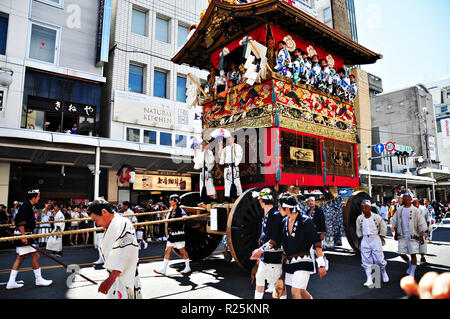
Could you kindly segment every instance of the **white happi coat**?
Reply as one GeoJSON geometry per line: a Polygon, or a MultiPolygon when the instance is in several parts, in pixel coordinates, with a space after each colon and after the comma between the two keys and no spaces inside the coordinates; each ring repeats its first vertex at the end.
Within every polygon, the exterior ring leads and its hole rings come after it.
{"type": "Polygon", "coordinates": [[[216,195],[216,191],[214,185],[214,181],[211,172],[214,167],[215,160],[213,154],[211,150],[207,150],[207,155],[205,158],[205,152],[197,149],[194,153],[194,169],[199,170],[201,169],[200,182],[200,193],[203,188],[204,182],[205,176],[204,178],[204,173],[206,173],[206,188],[208,196],[216,195]],[[205,171],[203,169],[205,164],[205,171]]]}
{"type": "Polygon", "coordinates": [[[138,251],[138,246],[134,228],[129,218],[125,218],[115,213],[114,217],[104,234],[100,249],[104,262],[103,267],[110,272],[115,270],[121,272],[108,292],[108,299],[132,299],[137,298],[135,291],[136,289],[140,290],[140,281],[137,275],[138,251]]]}
{"type": "MultiPolygon", "coordinates": [[[[46,249],[49,250],[57,252],[61,252],[62,250],[62,236],[51,236],[53,237],[49,237],[49,238],[46,245],[46,249]]],[[[58,211],[54,217],[54,221],[63,221],[59,223],[54,223],[54,228],[52,232],[56,232],[58,227],[59,227],[61,232],[65,230],[65,224],[64,222],[65,218],[64,214],[60,211],[58,211]]]]}
{"type": "Polygon", "coordinates": [[[367,219],[362,213],[356,220],[356,231],[358,238],[362,237],[361,244],[361,251],[362,267],[367,270],[371,265],[376,264],[383,270],[386,266],[387,262],[384,257],[383,248],[381,237],[385,237],[387,233],[387,227],[382,217],[371,212],[371,218],[367,219]]]}
{"type": "Polygon", "coordinates": [[[220,165],[228,164],[224,169],[224,179],[225,197],[230,197],[230,191],[234,176],[234,181],[236,187],[238,196],[242,195],[242,188],[240,180],[239,171],[239,165],[242,160],[243,156],[243,150],[241,146],[235,143],[235,150],[236,151],[232,152],[232,146],[229,145],[224,148],[221,154],[220,161],[220,165]],[[229,164],[233,163],[234,162],[233,176],[232,177],[232,172],[229,164]]]}

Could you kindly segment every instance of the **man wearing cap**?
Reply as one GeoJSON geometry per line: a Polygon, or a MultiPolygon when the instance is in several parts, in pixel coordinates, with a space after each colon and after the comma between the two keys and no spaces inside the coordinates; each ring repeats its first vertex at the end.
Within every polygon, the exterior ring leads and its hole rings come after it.
{"type": "MultiPolygon", "coordinates": [[[[169,235],[165,252],[162,268],[158,270],[154,270],[155,273],[162,275],[166,275],[167,267],[170,260],[170,255],[173,248],[179,249],[180,254],[185,263],[185,268],[179,273],[184,274],[191,272],[190,266],[189,257],[187,252],[185,248],[185,242],[184,221],[179,221],[177,222],[168,223],[169,235]]],[[[184,210],[179,206],[180,199],[178,195],[174,194],[169,197],[170,211],[168,219],[173,219],[186,217],[188,216],[184,210]]]]}
{"type": "MultiPolygon", "coordinates": [[[[14,263],[11,271],[9,280],[5,289],[14,289],[23,287],[23,284],[16,283],[16,278],[20,266],[26,255],[31,254],[32,258],[32,266],[35,277],[35,282],[36,286],[50,286],[53,281],[44,279],[41,275],[41,269],[39,265],[39,254],[32,246],[32,240],[22,239],[20,241],[20,246],[16,248],[17,257],[14,263]]],[[[33,210],[33,206],[40,200],[40,192],[37,188],[36,190],[30,190],[27,195],[27,198],[20,207],[16,216],[15,222],[16,228],[15,235],[23,235],[21,236],[32,234],[36,226],[36,219],[33,210]]]]}
{"type": "Polygon", "coordinates": [[[417,260],[416,256],[419,252],[419,244],[424,243],[424,234],[427,229],[427,226],[418,208],[414,207],[412,204],[412,197],[410,192],[406,192],[403,196],[403,206],[400,206],[392,219],[392,225],[394,229],[394,239],[398,241],[398,252],[400,255],[408,264],[407,274],[414,277],[415,271],[417,264],[417,260]],[[411,255],[411,262],[407,255],[407,254],[411,255]]]}
{"type": "Polygon", "coordinates": [[[313,221],[309,216],[304,215],[299,212],[298,203],[297,199],[290,193],[280,194],[279,201],[279,210],[282,215],[288,215],[283,219],[282,228],[282,238],[281,243],[286,256],[283,266],[283,270],[285,274],[285,285],[291,287],[291,292],[294,299],[313,299],[306,289],[308,284],[311,272],[315,270],[310,250],[311,246],[314,247],[318,256],[317,263],[319,267],[318,272],[321,279],[327,274],[325,262],[323,256],[321,240],[313,221]]]}
{"type": "MultiPolygon", "coordinates": [[[[259,192],[253,192],[253,197],[257,199],[264,212],[264,216],[262,221],[261,234],[259,241],[259,248],[254,250],[250,259],[253,260],[257,260],[256,284],[255,299],[262,299],[264,294],[265,282],[267,281],[269,285],[274,286],[277,280],[281,277],[282,271],[282,256],[283,250],[281,247],[282,216],[281,215],[274,206],[274,201],[271,190],[267,188],[262,190],[259,192]]],[[[285,295],[279,299],[286,299],[285,295]]]]}
{"type": "Polygon", "coordinates": [[[384,257],[383,249],[384,239],[387,233],[387,227],[383,219],[380,215],[371,212],[372,204],[368,199],[361,202],[362,210],[362,214],[356,219],[356,234],[361,240],[361,252],[362,266],[366,272],[367,280],[363,285],[373,289],[372,269],[372,265],[378,265],[381,270],[383,282],[388,282],[389,278],[386,272],[386,267],[387,263],[384,257]]]}

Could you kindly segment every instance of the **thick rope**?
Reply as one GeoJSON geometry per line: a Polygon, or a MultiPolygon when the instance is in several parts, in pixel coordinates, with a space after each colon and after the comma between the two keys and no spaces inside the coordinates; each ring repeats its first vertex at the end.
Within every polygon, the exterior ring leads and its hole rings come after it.
{"type": "MultiPolygon", "coordinates": [[[[13,236],[0,238],[0,242],[14,241],[16,240],[41,238],[55,236],[59,236],[79,234],[93,232],[103,231],[106,230],[102,227],[96,227],[98,228],[93,228],[78,230],[49,233],[36,234],[26,235],[13,236]]],[[[192,216],[179,218],[169,219],[158,221],[153,221],[137,223],[134,223],[133,226],[141,226],[162,224],[183,221],[197,219],[210,216],[209,214],[201,214],[192,216]]]]}
{"type": "MultiPolygon", "coordinates": [[[[59,223],[78,222],[87,221],[91,221],[93,220],[89,217],[87,218],[71,219],[59,221],[46,221],[36,222],[36,225],[48,224],[59,223]]],[[[168,213],[171,211],[169,210],[162,210],[164,211],[147,212],[132,214],[122,215],[123,217],[144,216],[155,215],[168,213]]],[[[188,210],[206,211],[205,210],[207,209],[197,207],[193,207],[181,206],[181,208],[188,210]]],[[[13,224],[2,224],[0,227],[15,227],[15,225],[13,224]]]]}

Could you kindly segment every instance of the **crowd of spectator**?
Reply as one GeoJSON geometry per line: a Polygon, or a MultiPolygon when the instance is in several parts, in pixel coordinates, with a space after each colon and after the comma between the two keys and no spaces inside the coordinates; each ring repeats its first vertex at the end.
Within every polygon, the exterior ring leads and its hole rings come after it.
{"type": "MultiPolygon", "coordinates": [[[[95,227],[93,220],[85,220],[75,221],[78,219],[84,219],[89,218],[87,202],[75,205],[67,205],[54,201],[50,200],[43,204],[39,203],[33,207],[36,221],[40,223],[37,226],[37,233],[51,233],[54,229],[53,223],[56,213],[60,210],[64,216],[65,224],[64,230],[81,230],[95,227]],[[56,212],[55,207],[58,209],[56,212]]],[[[116,213],[124,216],[132,214],[138,214],[146,212],[153,212],[167,210],[167,206],[161,202],[155,203],[151,200],[143,202],[140,205],[127,202],[113,204],[113,208],[116,213]]],[[[0,237],[13,236],[15,227],[14,220],[19,208],[22,203],[16,201],[9,210],[6,205],[0,204],[0,237]]],[[[145,242],[145,248],[147,242],[165,240],[165,231],[164,224],[158,225],[141,226],[138,230],[141,238],[140,242],[145,242]]],[[[93,234],[89,232],[78,234],[72,234],[63,236],[63,246],[88,245],[93,243],[93,234]]],[[[161,214],[154,214],[156,215],[129,216],[133,223],[160,220],[166,218],[161,214]]],[[[5,243],[0,243],[0,248],[14,248],[14,242],[7,242],[5,243]]],[[[45,247],[49,237],[38,238],[38,242],[41,247],[45,247]]]]}

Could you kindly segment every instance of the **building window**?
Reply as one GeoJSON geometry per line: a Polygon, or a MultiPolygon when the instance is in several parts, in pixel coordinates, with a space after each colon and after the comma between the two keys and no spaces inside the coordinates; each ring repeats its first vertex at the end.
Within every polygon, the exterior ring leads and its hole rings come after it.
{"type": "Polygon", "coordinates": [[[143,93],[143,85],[144,71],[144,67],[139,66],[132,64],[130,64],[129,77],[129,91],[137,93],[143,93]]]}
{"type": "Polygon", "coordinates": [[[178,46],[180,47],[184,46],[187,40],[187,37],[189,33],[188,28],[188,27],[179,24],[178,27],[178,46]]]}
{"type": "Polygon", "coordinates": [[[388,105],[387,108],[389,110],[393,109],[392,108],[392,105],[388,105]]]}
{"type": "Polygon", "coordinates": [[[160,145],[167,146],[172,146],[172,135],[171,133],[167,133],[161,132],[160,135],[160,145]]]}
{"type": "Polygon", "coordinates": [[[133,8],[132,13],[131,32],[144,36],[148,35],[147,34],[147,13],[137,9],[133,8]]]}
{"type": "Polygon", "coordinates": [[[185,77],[177,76],[177,101],[185,103],[186,101],[186,79],[185,77]]]}
{"type": "Polygon", "coordinates": [[[37,0],[40,2],[44,3],[58,7],[63,8],[64,4],[64,0],[37,0]]]}
{"type": "Polygon", "coordinates": [[[445,113],[448,112],[448,106],[442,106],[441,109],[441,113],[445,113]]]}
{"type": "Polygon", "coordinates": [[[7,14],[0,12],[0,53],[1,55],[5,55],[6,51],[7,36],[8,26],[8,14],[7,14]]]}
{"type": "Polygon", "coordinates": [[[126,135],[126,139],[127,141],[136,142],[140,143],[140,129],[128,128],[127,129],[126,135]]]}
{"type": "Polygon", "coordinates": [[[381,108],[379,107],[377,107],[376,110],[376,112],[380,112],[381,108]]]}
{"type": "Polygon", "coordinates": [[[167,73],[166,73],[162,71],[156,71],[155,69],[154,76],[154,96],[156,97],[167,98],[167,73]]]}
{"type": "Polygon", "coordinates": [[[323,9],[323,14],[324,24],[325,24],[330,27],[333,28],[333,23],[332,16],[331,7],[330,7],[323,9]]]}
{"type": "Polygon", "coordinates": [[[152,131],[144,130],[144,143],[149,144],[157,144],[157,133],[156,131],[152,131]]]}
{"type": "Polygon", "coordinates": [[[56,58],[57,44],[57,40],[58,30],[49,28],[36,24],[32,24],[29,54],[29,58],[38,60],[50,63],[55,63],[56,58]]]}
{"type": "Polygon", "coordinates": [[[175,146],[177,147],[181,147],[185,148],[187,144],[187,137],[183,135],[176,135],[175,142],[175,146]]]}
{"type": "Polygon", "coordinates": [[[161,42],[169,43],[169,20],[163,18],[157,17],[156,20],[156,34],[155,36],[156,40],[163,41],[161,42]]]}

